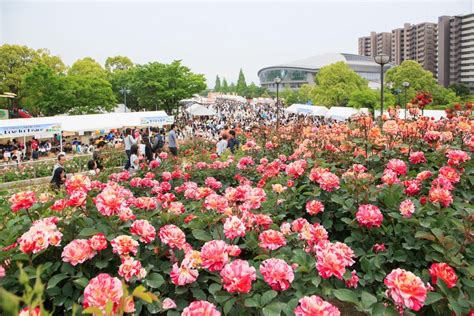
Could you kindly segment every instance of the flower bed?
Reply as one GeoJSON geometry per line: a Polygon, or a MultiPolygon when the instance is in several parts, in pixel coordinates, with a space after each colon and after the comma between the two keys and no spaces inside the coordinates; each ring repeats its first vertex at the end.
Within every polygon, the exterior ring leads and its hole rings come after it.
{"type": "Polygon", "coordinates": [[[473,164],[470,153],[474,148],[471,122],[463,116],[438,123],[424,119],[416,121],[387,121],[381,129],[365,116],[350,124],[335,124],[318,128],[286,127],[276,136],[263,129],[251,134],[236,155],[218,158],[204,149],[187,152],[187,158],[177,161],[163,154],[163,164],[153,163],[133,175],[126,172],[110,174],[108,181],[93,181],[83,176],[75,176],[67,182],[66,190],[55,197],[29,192],[14,194],[2,211],[15,213],[0,232],[1,296],[5,297],[3,309],[18,313],[16,309],[30,307],[61,314],[70,313],[119,314],[133,312],[142,315],[161,313],[171,315],[339,315],[341,301],[361,312],[374,315],[398,315],[403,311],[408,315],[465,315],[472,311],[473,272],[472,221],[473,164]]]}
{"type": "MultiPolygon", "coordinates": [[[[4,165],[0,166],[0,180],[4,183],[52,176],[54,166],[57,162],[56,159],[43,161],[37,161],[33,163],[25,163],[18,165],[14,164],[4,165]]],[[[65,168],[72,171],[77,172],[88,171],[87,162],[91,159],[91,155],[83,156],[72,157],[66,161],[65,168]]],[[[108,150],[102,152],[105,167],[114,167],[123,165],[123,162],[125,158],[125,153],[118,151],[108,150]]]]}

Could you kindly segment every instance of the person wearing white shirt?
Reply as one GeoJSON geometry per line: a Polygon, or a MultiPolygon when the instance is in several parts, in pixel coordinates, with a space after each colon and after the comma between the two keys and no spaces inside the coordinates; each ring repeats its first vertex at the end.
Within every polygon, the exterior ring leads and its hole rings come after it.
{"type": "Polygon", "coordinates": [[[220,139],[216,146],[217,155],[220,156],[226,151],[228,145],[227,142],[227,134],[223,134],[222,137],[221,141],[220,139]]]}

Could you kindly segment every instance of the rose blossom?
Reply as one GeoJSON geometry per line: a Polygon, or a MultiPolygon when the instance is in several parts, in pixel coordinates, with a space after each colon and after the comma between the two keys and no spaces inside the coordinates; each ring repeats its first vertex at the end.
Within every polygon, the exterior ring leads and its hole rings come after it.
{"type": "Polygon", "coordinates": [[[312,215],[316,215],[319,213],[324,211],[324,207],[323,203],[317,200],[311,200],[306,203],[306,210],[308,214],[312,215]]]}
{"type": "Polygon", "coordinates": [[[230,293],[247,293],[251,290],[251,286],[252,282],[256,280],[256,272],[255,268],[249,265],[247,261],[238,259],[230,263],[229,263],[221,270],[220,275],[222,279],[222,283],[225,290],[226,290],[230,293]]]}
{"type": "Polygon", "coordinates": [[[181,316],[221,316],[221,314],[216,308],[213,304],[206,301],[195,301],[185,308],[182,313],[181,316]]]}
{"type": "Polygon", "coordinates": [[[415,211],[415,206],[413,202],[411,200],[407,199],[407,200],[402,201],[399,207],[399,210],[400,212],[403,216],[408,218],[412,216],[412,215],[415,211]]]}
{"type": "Polygon", "coordinates": [[[174,300],[170,298],[166,298],[163,300],[162,307],[164,310],[173,309],[177,307],[177,306],[174,300]]]}
{"type": "Polygon", "coordinates": [[[140,236],[140,241],[144,243],[149,243],[153,241],[155,239],[156,235],[156,231],[154,227],[146,220],[137,220],[135,221],[134,221],[131,227],[130,231],[132,234],[140,236]]]}
{"type": "Polygon", "coordinates": [[[126,235],[120,235],[112,240],[111,243],[113,249],[113,253],[116,253],[121,256],[127,256],[131,253],[135,255],[136,255],[139,246],[138,242],[131,237],[126,235]]]}
{"type": "Polygon", "coordinates": [[[420,310],[426,299],[427,293],[427,289],[422,280],[411,272],[398,268],[393,270],[390,274],[386,276],[384,282],[388,289],[386,293],[388,297],[392,298],[396,305],[402,307],[406,307],[415,311],[420,310]]]}
{"type": "Polygon", "coordinates": [[[82,263],[89,259],[92,259],[97,253],[91,246],[89,240],[81,239],[77,239],[72,241],[67,245],[64,248],[61,256],[64,262],[68,262],[75,267],[78,263],[82,263]]]}
{"type": "Polygon", "coordinates": [[[226,219],[223,227],[225,236],[229,239],[233,239],[239,237],[244,237],[246,232],[246,229],[244,223],[236,216],[231,216],[226,219]]]}
{"type": "Polygon", "coordinates": [[[286,240],[284,236],[281,232],[273,230],[266,230],[260,234],[258,238],[260,242],[259,245],[262,249],[263,248],[271,250],[275,250],[286,245],[286,240]]]}
{"type": "Polygon", "coordinates": [[[430,275],[432,278],[432,282],[433,284],[437,284],[437,282],[438,278],[443,280],[446,284],[448,288],[450,288],[455,287],[458,279],[454,269],[452,267],[445,263],[433,263],[429,269],[430,275]]]}
{"type": "Polygon", "coordinates": [[[92,248],[97,251],[99,251],[103,250],[107,248],[107,241],[104,235],[105,234],[99,233],[93,236],[89,239],[91,248],[92,248]]]}
{"type": "Polygon", "coordinates": [[[138,279],[143,279],[146,275],[147,274],[146,270],[142,267],[141,262],[131,257],[124,257],[126,258],[122,258],[122,263],[119,267],[118,274],[124,278],[127,282],[131,280],[134,276],[138,279]]]}
{"type": "Polygon", "coordinates": [[[30,191],[26,191],[24,192],[20,192],[12,195],[9,201],[11,204],[11,211],[16,212],[22,209],[28,209],[32,207],[35,202],[36,204],[36,197],[34,192],[30,191]]]}
{"type": "Polygon", "coordinates": [[[264,278],[265,282],[274,290],[278,291],[282,291],[287,290],[290,286],[294,279],[294,275],[293,270],[284,260],[280,259],[271,258],[262,262],[259,269],[260,272],[264,278]]]}
{"type": "Polygon", "coordinates": [[[113,311],[116,311],[118,307],[123,294],[122,284],[120,280],[105,273],[103,273],[90,280],[84,291],[84,296],[83,305],[84,309],[91,307],[97,307],[105,313],[106,306],[109,301],[113,303],[113,311]]]}
{"type": "Polygon", "coordinates": [[[169,224],[171,225],[166,225],[160,228],[159,233],[159,237],[162,243],[167,244],[170,248],[174,248],[183,249],[184,245],[186,242],[186,237],[184,233],[181,229],[174,225],[169,224]]]}
{"type": "Polygon", "coordinates": [[[365,226],[369,228],[374,227],[380,227],[381,225],[383,220],[383,216],[378,207],[374,205],[369,204],[359,205],[358,212],[356,213],[356,217],[358,222],[361,226],[365,226]]]}
{"type": "Polygon", "coordinates": [[[294,311],[295,316],[341,316],[340,312],[338,308],[327,302],[323,300],[318,296],[314,295],[310,296],[305,296],[299,300],[299,304],[294,311]]]}

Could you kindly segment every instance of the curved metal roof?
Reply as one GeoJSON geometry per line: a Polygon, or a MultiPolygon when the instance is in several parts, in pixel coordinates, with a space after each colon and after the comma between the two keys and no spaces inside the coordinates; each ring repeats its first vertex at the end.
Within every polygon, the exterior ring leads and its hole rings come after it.
{"type": "Polygon", "coordinates": [[[325,66],[341,61],[345,62],[352,65],[378,66],[374,61],[373,57],[353,54],[339,53],[326,53],[282,64],[263,68],[257,73],[259,73],[264,70],[275,68],[295,68],[300,69],[311,70],[315,71],[325,66]]]}

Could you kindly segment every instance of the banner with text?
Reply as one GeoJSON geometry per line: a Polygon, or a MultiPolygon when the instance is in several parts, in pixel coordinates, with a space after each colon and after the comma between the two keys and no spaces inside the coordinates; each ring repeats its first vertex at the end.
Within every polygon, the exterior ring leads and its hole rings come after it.
{"type": "Polygon", "coordinates": [[[42,134],[40,135],[50,134],[50,135],[61,132],[61,125],[58,123],[46,123],[42,124],[27,125],[11,126],[3,126],[5,127],[0,126],[0,137],[4,138],[9,137],[13,138],[16,137],[24,136],[37,135],[42,134]]]}
{"type": "Polygon", "coordinates": [[[173,124],[174,122],[174,116],[160,116],[156,117],[142,117],[140,121],[141,125],[158,126],[173,124]]]}

